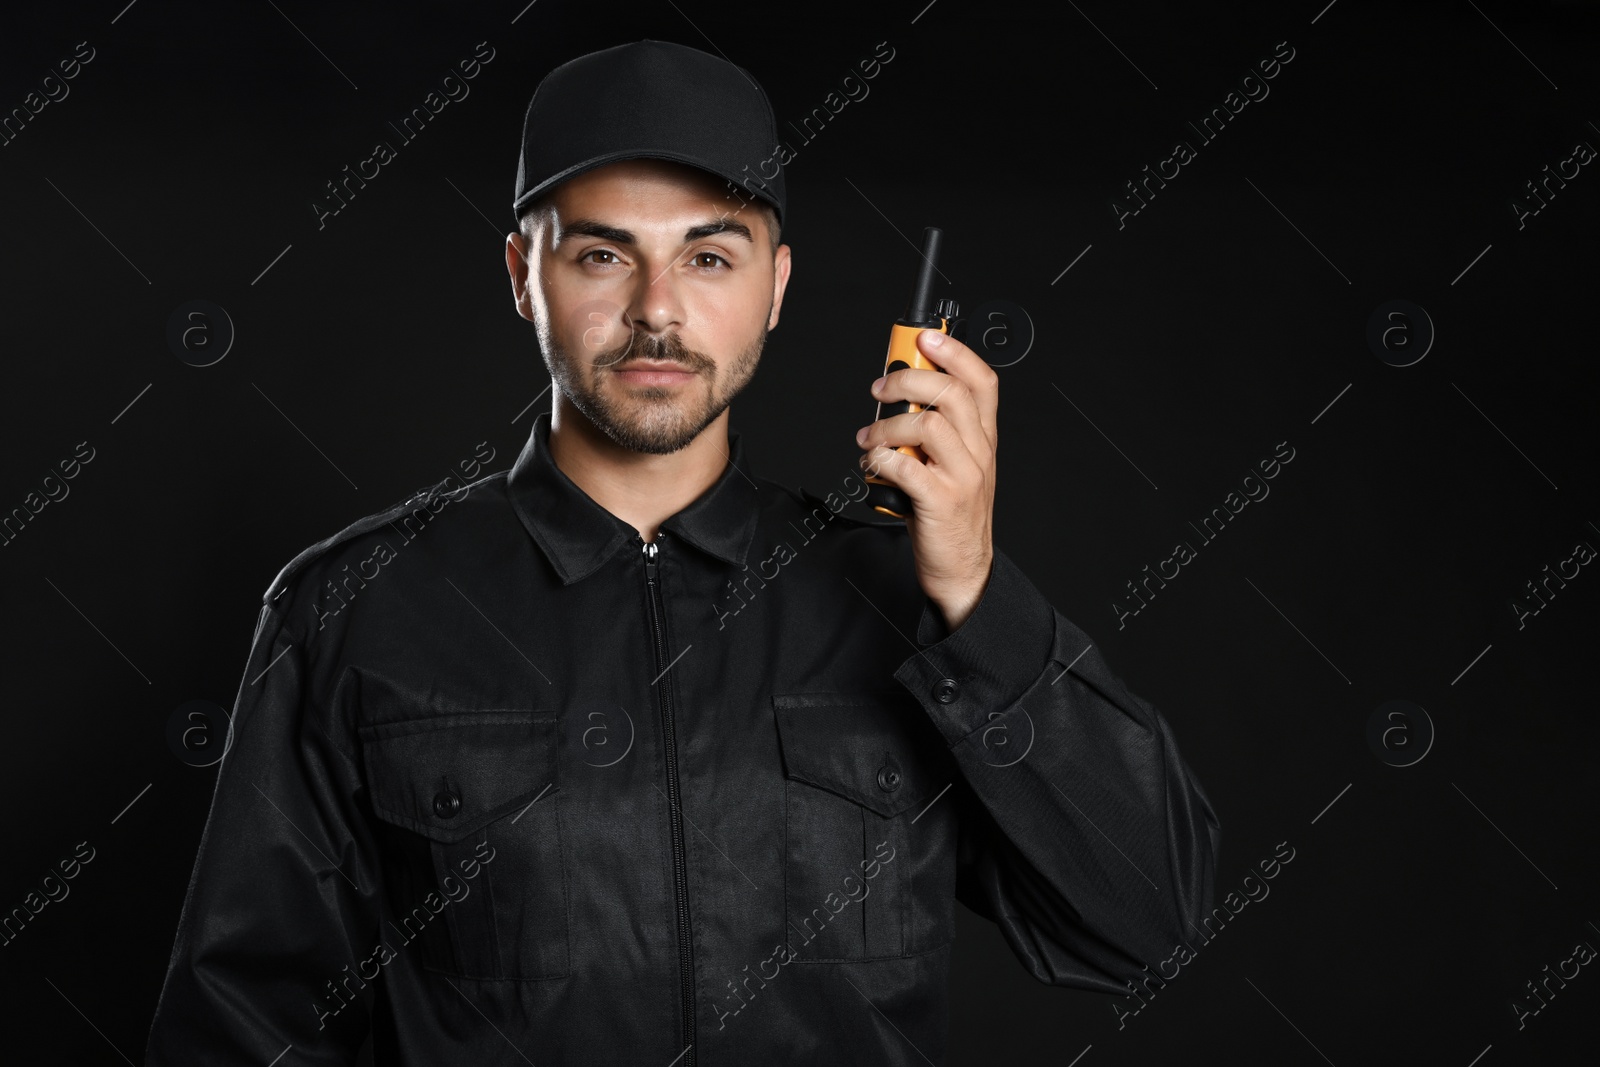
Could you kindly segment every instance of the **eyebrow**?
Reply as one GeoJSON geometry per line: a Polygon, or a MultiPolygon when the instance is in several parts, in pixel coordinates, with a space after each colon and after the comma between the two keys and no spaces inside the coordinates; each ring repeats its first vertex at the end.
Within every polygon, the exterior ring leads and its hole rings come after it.
{"type": "MultiPolygon", "coordinates": [[[[593,219],[577,219],[561,228],[561,237],[587,236],[624,244],[636,244],[636,238],[632,231],[615,227],[593,219]]],[[[730,218],[724,218],[692,227],[684,233],[684,242],[688,243],[719,234],[726,234],[739,237],[753,244],[753,236],[749,227],[730,218]]]]}

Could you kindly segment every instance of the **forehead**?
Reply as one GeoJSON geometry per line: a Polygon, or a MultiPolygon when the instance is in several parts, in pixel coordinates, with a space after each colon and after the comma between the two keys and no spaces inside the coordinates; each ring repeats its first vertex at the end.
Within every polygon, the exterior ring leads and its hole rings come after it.
{"type": "Polygon", "coordinates": [[[614,162],[588,171],[562,183],[551,193],[550,202],[558,219],[582,217],[614,221],[625,215],[637,222],[655,217],[674,222],[686,215],[713,216],[738,206],[739,201],[726,195],[726,182],[696,167],[665,160],[637,159],[614,162]]]}

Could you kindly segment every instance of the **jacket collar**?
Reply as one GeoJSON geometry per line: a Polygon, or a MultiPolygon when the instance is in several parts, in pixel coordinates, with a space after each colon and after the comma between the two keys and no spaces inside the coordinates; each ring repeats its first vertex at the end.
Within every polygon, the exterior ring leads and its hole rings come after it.
{"type": "MultiPolygon", "coordinates": [[[[508,476],[508,493],[515,512],[565,584],[575,582],[595,571],[626,544],[639,542],[639,531],[595,502],[556,465],[549,450],[550,412],[543,412],[535,419],[529,438],[508,476]]],[[[729,430],[729,463],[715,483],[701,496],[662,523],[662,528],[716,558],[742,567],[758,519],[758,491],[739,432],[729,430]]]]}

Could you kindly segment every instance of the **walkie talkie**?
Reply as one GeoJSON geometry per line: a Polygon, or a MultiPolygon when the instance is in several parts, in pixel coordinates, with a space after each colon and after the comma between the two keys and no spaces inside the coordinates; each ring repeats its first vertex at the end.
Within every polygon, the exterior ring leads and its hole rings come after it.
{"type": "MultiPolygon", "coordinates": [[[[952,299],[933,300],[932,292],[942,240],[942,230],[928,226],[924,232],[922,261],[911,301],[904,315],[893,323],[883,374],[906,368],[943,370],[922,356],[917,347],[917,338],[925,330],[934,330],[960,338],[965,323],[959,316],[959,305],[952,299]]],[[[865,479],[869,486],[865,501],[877,511],[902,520],[913,511],[911,500],[902,490],[878,476],[869,474],[865,479]]],[[[903,413],[915,413],[924,410],[924,405],[902,400],[888,403],[878,402],[875,421],[903,413]]],[[[896,450],[921,462],[927,457],[914,445],[903,445],[896,450]]]]}

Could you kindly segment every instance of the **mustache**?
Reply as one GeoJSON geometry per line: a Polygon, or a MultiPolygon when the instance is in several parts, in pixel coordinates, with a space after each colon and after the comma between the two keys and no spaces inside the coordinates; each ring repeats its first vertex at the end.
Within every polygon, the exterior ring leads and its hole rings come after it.
{"type": "Polygon", "coordinates": [[[594,363],[597,368],[606,369],[632,359],[675,363],[691,371],[714,370],[715,362],[703,353],[685,346],[677,332],[660,337],[634,330],[626,342],[597,356],[594,363]]]}

